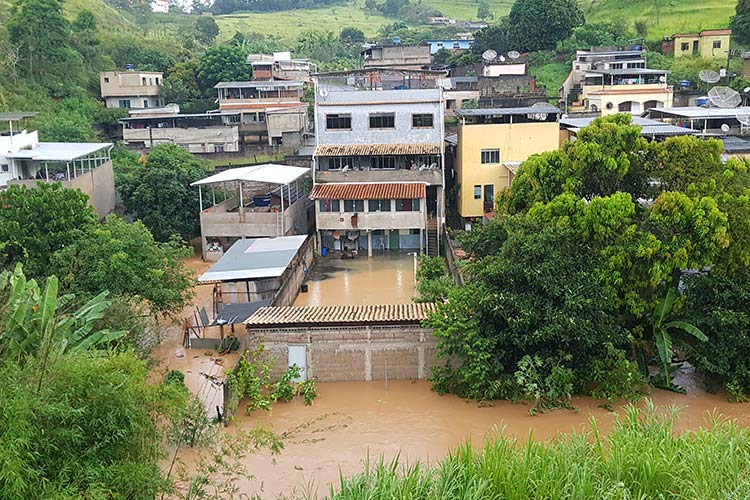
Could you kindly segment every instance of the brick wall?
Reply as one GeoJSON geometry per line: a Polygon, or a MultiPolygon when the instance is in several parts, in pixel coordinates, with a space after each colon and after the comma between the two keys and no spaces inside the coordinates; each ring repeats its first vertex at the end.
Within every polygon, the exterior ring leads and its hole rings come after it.
{"type": "Polygon", "coordinates": [[[267,354],[275,361],[271,377],[276,378],[282,374],[288,365],[288,345],[305,345],[307,349],[307,375],[321,381],[363,381],[384,379],[387,370],[388,379],[423,379],[429,377],[431,368],[437,363],[436,352],[437,340],[429,330],[414,326],[392,327],[362,327],[345,328],[296,328],[272,330],[251,330],[246,336],[245,345],[254,345],[261,341],[267,354]]]}

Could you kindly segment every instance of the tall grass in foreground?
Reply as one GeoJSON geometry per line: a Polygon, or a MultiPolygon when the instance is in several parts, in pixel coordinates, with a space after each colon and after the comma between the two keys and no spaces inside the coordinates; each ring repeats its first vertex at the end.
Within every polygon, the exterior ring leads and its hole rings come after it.
{"type": "Polygon", "coordinates": [[[475,449],[469,444],[462,445],[433,469],[418,464],[407,468],[400,466],[397,461],[367,466],[365,472],[351,478],[341,478],[340,492],[331,491],[331,498],[338,500],[456,499],[645,500],[657,499],[726,500],[750,499],[750,430],[740,428],[733,422],[714,418],[710,428],[686,432],[677,436],[673,428],[677,412],[673,410],[659,416],[650,401],[643,411],[631,406],[616,421],[613,431],[607,436],[601,435],[595,421],[591,422],[591,430],[582,434],[562,434],[553,443],[539,443],[529,439],[526,444],[502,435],[486,441],[483,449],[475,449]]]}

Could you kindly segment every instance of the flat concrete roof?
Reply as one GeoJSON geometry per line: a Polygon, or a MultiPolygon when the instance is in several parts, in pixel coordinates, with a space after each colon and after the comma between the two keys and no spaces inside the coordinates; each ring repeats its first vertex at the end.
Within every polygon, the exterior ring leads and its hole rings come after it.
{"type": "Polygon", "coordinates": [[[37,147],[29,150],[21,150],[17,152],[5,154],[6,158],[21,159],[29,159],[39,161],[73,161],[77,159],[91,154],[97,151],[113,146],[113,143],[68,143],[46,142],[40,142],[37,147]]]}
{"type": "Polygon", "coordinates": [[[207,271],[197,278],[199,283],[210,282],[239,281],[253,279],[273,278],[280,277],[288,267],[308,236],[304,235],[274,238],[242,239],[235,242],[225,254],[207,271]]]}

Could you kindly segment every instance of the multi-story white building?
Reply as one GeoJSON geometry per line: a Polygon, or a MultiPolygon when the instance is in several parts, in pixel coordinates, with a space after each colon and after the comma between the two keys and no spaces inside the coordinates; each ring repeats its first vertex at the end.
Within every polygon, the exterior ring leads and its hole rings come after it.
{"type": "Polygon", "coordinates": [[[316,202],[316,219],[321,245],[329,251],[366,251],[371,256],[374,250],[390,250],[411,249],[437,254],[444,213],[443,189],[444,183],[444,127],[442,90],[438,88],[393,90],[356,90],[352,87],[327,85],[324,78],[317,82],[315,110],[316,146],[314,156],[314,184],[311,197],[316,202]]]}
{"type": "Polygon", "coordinates": [[[152,72],[128,70],[123,72],[119,71],[108,71],[100,73],[100,80],[101,96],[107,108],[119,108],[134,109],[160,107],[163,103],[160,97],[160,90],[163,83],[163,74],[159,72],[152,72]]]}

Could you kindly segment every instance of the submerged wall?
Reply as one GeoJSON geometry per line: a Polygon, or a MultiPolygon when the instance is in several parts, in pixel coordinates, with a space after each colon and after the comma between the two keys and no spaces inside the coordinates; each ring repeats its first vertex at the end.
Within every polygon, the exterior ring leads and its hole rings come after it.
{"type": "Polygon", "coordinates": [[[437,340],[430,330],[415,325],[411,326],[359,326],[332,328],[295,328],[248,330],[244,345],[252,347],[261,342],[268,357],[274,360],[272,379],[278,378],[287,368],[289,357],[289,346],[306,346],[306,378],[314,378],[319,381],[361,381],[382,380],[386,378],[394,380],[424,379],[430,376],[432,367],[437,364],[436,351],[437,340]]]}

